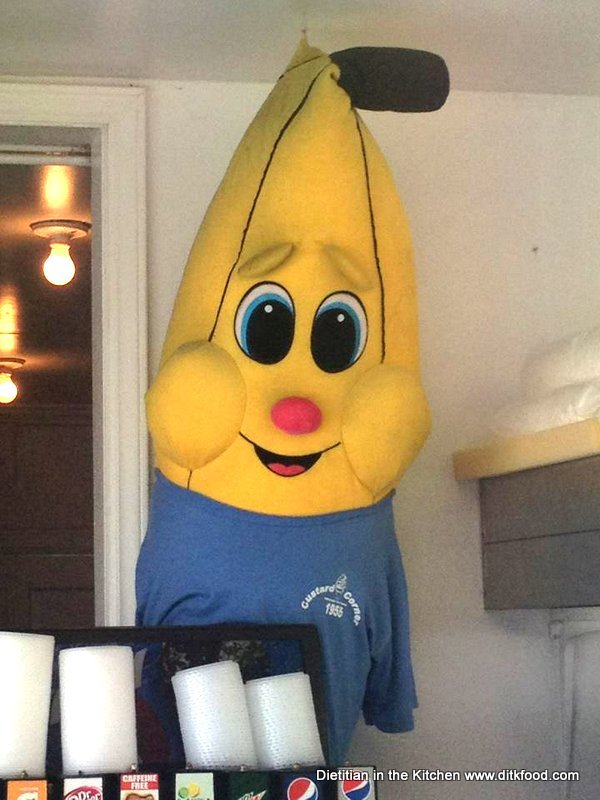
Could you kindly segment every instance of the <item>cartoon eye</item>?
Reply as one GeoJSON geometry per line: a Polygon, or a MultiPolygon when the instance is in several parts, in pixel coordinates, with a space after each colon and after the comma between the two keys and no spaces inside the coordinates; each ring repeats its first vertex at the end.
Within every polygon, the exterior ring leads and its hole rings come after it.
{"type": "Polygon", "coordinates": [[[325,372],[333,373],[345,370],[357,361],[364,349],[367,338],[367,319],[363,305],[355,295],[349,293],[341,292],[330,295],[322,302],[318,309],[312,326],[311,343],[311,351],[316,364],[325,372]]]}
{"type": "Polygon", "coordinates": [[[295,314],[293,303],[290,296],[282,286],[272,283],[261,283],[249,290],[243,298],[238,307],[235,318],[235,335],[238,343],[244,353],[252,359],[263,364],[273,364],[282,360],[290,350],[294,335],[295,314]]]}

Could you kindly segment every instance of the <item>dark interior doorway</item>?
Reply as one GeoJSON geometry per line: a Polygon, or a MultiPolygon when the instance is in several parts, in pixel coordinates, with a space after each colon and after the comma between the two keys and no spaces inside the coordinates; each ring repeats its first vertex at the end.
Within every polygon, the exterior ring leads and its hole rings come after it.
{"type": "Polygon", "coordinates": [[[15,627],[19,629],[89,627],[94,625],[93,486],[91,318],[91,249],[89,236],[73,242],[71,250],[76,267],[75,278],[66,286],[53,286],[43,276],[42,265],[49,252],[48,242],[32,234],[30,223],[47,219],[74,219],[91,222],[91,170],[83,158],[60,158],[58,164],[33,149],[14,158],[19,163],[0,163],[0,358],[25,358],[25,363],[13,376],[19,392],[14,402],[0,406],[0,628],[15,627]]]}

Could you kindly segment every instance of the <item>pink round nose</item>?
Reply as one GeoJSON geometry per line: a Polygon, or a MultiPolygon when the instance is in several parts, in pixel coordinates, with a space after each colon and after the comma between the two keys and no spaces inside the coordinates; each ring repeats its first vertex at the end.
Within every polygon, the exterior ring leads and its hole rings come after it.
{"type": "Polygon", "coordinates": [[[294,435],[307,434],[315,431],[320,427],[322,419],[321,411],[317,405],[308,399],[297,397],[286,397],[275,403],[271,410],[271,419],[276,426],[287,433],[294,435]]]}

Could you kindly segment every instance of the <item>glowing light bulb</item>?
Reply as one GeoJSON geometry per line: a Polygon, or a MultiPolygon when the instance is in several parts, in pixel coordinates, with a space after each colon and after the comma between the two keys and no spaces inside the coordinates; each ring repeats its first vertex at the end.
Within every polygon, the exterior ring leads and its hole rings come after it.
{"type": "Polygon", "coordinates": [[[70,255],[70,244],[58,242],[53,242],[49,244],[51,251],[43,266],[43,272],[46,278],[50,283],[61,286],[67,284],[73,279],[75,272],[75,265],[70,255]]]}
{"type": "Polygon", "coordinates": [[[0,372],[0,403],[8,404],[14,401],[18,393],[18,389],[15,383],[13,382],[11,373],[5,372],[0,372]]]}

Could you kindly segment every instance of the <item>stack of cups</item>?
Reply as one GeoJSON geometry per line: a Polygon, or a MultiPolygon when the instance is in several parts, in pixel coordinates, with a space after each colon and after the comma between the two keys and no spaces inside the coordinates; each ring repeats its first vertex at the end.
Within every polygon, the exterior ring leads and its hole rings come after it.
{"type": "Polygon", "coordinates": [[[298,765],[322,765],[324,760],[314,708],[309,676],[299,672],[251,680],[246,685],[246,695],[259,767],[273,769],[283,769],[298,765]]]}
{"type": "Polygon", "coordinates": [[[226,768],[242,766],[257,767],[257,761],[242,679],[239,665],[231,660],[180,670],[172,678],[186,759],[189,765],[196,768],[226,768]]]}
{"type": "Polygon", "coordinates": [[[54,645],[53,636],[7,632],[0,632],[0,777],[7,778],[18,776],[25,772],[31,775],[40,777],[45,774],[45,768],[54,645]]]}
{"type": "Polygon", "coordinates": [[[129,770],[137,761],[134,670],[133,651],[129,646],[80,646],[62,650],[59,655],[62,757],[64,774],[118,772],[129,770]]]}
{"type": "Polygon", "coordinates": [[[231,660],[179,671],[172,679],[186,758],[189,766],[203,768],[258,767],[268,769],[283,769],[298,765],[323,765],[324,759],[312,696],[309,676],[300,672],[249,681],[244,688],[238,664],[231,660]]]}

